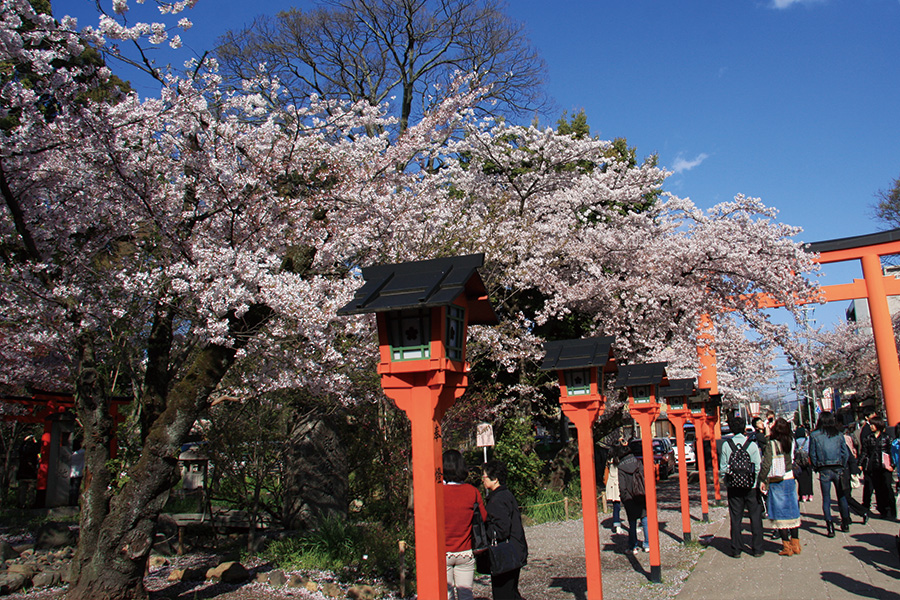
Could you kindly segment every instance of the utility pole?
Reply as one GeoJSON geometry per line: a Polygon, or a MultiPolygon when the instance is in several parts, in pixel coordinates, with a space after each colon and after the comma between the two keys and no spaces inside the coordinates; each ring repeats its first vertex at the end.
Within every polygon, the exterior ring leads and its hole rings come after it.
{"type": "MultiPolygon", "coordinates": [[[[815,392],[813,367],[806,360],[801,366],[804,382],[804,391],[807,407],[807,412],[809,423],[809,429],[812,430],[815,426],[814,416],[815,392]]],[[[807,355],[811,355],[811,345],[810,322],[815,323],[815,321],[809,319],[809,310],[814,312],[815,308],[805,303],[801,308],[803,315],[804,330],[806,337],[807,355]]]]}

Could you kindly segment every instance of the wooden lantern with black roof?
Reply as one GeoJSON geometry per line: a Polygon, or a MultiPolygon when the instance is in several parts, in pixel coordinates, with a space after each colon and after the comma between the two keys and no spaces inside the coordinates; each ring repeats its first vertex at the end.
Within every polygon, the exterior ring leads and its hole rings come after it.
{"type": "Polygon", "coordinates": [[[606,400],[603,393],[605,374],[615,373],[615,360],[612,347],[615,340],[612,336],[547,342],[544,346],[545,354],[540,370],[557,372],[561,394],[560,400],[562,411],[577,428],[582,500],[588,597],[602,599],[602,587],[599,525],[597,505],[597,487],[592,426],[604,409],[606,400]]]}
{"type": "Polygon", "coordinates": [[[466,343],[469,325],[493,325],[499,323],[478,270],[484,263],[484,254],[471,255],[365,267],[362,271],[364,283],[348,304],[337,311],[339,315],[376,313],[380,355],[378,370],[385,393],[406,413],[411,423],[417,581],[419,596],[425,598],[439,598],[446,595],[446,565],[442,485],[442,451],[440,422],[445,412],[465,390],[467,384],[466,343]]]}
{"type": "Polygon", "coordinates": [[[679,489],[682,520],[683,542],[687,543],[691,541],[691,528],[689,498],[687,482],[687,473],[686,450],[684,427],[690,418],[690,410],[688,406],[688,398],[694,394],[695,378],[668,379],[668,385],[661,387],[659,391],[660,397],[665,399],[667,407],[666,412],[667,417],[674,427],[676,436],[676,446],[678,450],[679,489]]]}
{"type": "Polygon", "coordinates": [[[657,509],[655,465],[653,455],[653,423],[660,413],[660,405],[658,401],[660,386],[667,385],[666,362],[656,362],[643,364],[623,365],[619,367],[616,387],[624,387],[627,391],[630,415],[639,425],[642,433],[641,445],[645,476],[646,505],[650,552],[650,579],[655,582],[661,582],[661,560],[659,546],[659,523],[657,509]]]}

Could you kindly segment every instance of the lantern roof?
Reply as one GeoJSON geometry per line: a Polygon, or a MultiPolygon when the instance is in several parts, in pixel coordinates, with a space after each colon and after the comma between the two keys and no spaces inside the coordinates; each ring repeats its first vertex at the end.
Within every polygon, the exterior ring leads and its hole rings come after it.
{"type": "Polygon", "coordinates": [[[477,270],[484,263],[484,253],[384,265],[375,265],[363,268],[362,273],[365,283],[356,292],[352,300],[337,311],[337,315],[347,315],[419,308],[435,308],[452,304],[464,292],[468,299],[469,324],[493,325],[498,323],[498,319],[488,299],[485,286],[477,270]]]}
{"type": "Polygon", "coordinates": [[[692,395],[694,391],[695,378],[685,378],[681,379],[669,379],[667,385],[660,388],[659,395],[661,397],[687,397],[692,395]]]}
{"type": "Polygon", "coordinates": [[[666,376],[665,368],[668,362],[651,363],[627,365],[619,365],[618,374],[615,386],[619,387],[649,385],[657,385],[661,383],[666,376]]]}
{"type": "Polygon", "coordinates": [[[561,370],[592,367],[602,367],[615,360],[612,349],[615,338],[611,336],[555,341],[549,341],[544,344],[545,356],[539,369],[543,371],[552,370],[561,370]]]}

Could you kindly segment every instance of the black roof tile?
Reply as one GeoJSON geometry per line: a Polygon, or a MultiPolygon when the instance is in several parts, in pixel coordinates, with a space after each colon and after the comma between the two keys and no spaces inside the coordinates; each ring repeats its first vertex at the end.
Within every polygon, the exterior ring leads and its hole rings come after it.
{"type": "Polygon", "coordinates": [[[539,370],[559,370],[594,367],[602,367],[614,359],[612,348],[615,338],[611,336],[555,341],[549,341],[544,344],[545,356],[539,370]]]}
{"type": "MultiPolygon", "coordinates": [[[[457,257],[449,257],[387,265],[376,265],[363,268],[362,273],[365,283],[356,292],[352,301],[338,310],[337,315],[347,315],[418,308],[433,308],[452,304],[461,294],[466,293],[470,300],[487,297],[487,291],[477,270],[484,263],[484,253],[457,257]]],[[[469,302],[469,324],[495,325],[499,322],[488,300],[469,302]]]]}

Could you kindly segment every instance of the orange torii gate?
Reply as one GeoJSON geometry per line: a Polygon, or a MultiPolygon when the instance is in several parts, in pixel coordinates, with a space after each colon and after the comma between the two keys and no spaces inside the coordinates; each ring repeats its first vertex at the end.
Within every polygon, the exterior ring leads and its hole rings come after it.
{"type": "MultiPolygon", "coordinates": [[[[900,424],[900,363],[887,299],[888,295],[900,295],[900,280],[892,276],[884,276],[881,264],[881,256],[900,254],[900,228],[888,231],[806,244],[806,251],[820,253],[817,261],[821,264],[860,260],[864,279],[854,279],[852,283],[823,286],[821,300],[828,302],[866,298],[870,314],[888,425],[900,424]]],[[[712,324],[708,315],[703,315],[699,326],[698,343],[698,355],[700,363],[700,373],[698,387],[708,389],[711,395],[718,394],[715,353],[711,346],[712,336],[712,324]]],[[[773,308],[783,305],[764,295],[756,297],[760,307],[773,308]]],[[[819,302],[820,298],[797,302],[819,302]]]]}

